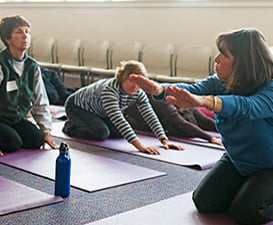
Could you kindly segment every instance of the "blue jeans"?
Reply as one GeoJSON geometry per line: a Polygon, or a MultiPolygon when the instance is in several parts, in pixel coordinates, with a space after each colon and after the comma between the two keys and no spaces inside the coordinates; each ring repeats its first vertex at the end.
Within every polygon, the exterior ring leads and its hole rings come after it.
{"type": "Polygon", "coordinates": [[[250,225],[261,224],[273,220],[273,169],[266,169],[256,172],[249,176],[243,176],[235,169],[227,155],[225,153],[223,156],[206,176],[200,183],[193,194],[193,200],[198,210],[204,213],[217,213],[228,212],[238,223],[245,225],[250,225]]]}

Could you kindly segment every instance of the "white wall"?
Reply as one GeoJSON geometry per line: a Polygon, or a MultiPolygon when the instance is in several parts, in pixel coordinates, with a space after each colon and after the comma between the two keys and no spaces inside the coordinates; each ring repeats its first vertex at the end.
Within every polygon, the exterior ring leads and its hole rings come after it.
{"type": "Polygon", "coordinates": [[[268,1],[251,1],[248,3],[195,3],[164,3],[159,5],[154,3],[145,4],[143,3],[111,3],[95,4],[79,3],[63,5],[64,4],[34,4],[26,3],[6,4],[0,5],[0,17],[12,14],[20,14],[26,17],[32,23],[32,36],[51,35],[58,38],[64,36],[79,37],[82,39],[108,39],[112,41],[121,40],[138,40],[144,43],[149,41],[168,42],[178,46],[183,45],[190,45],[207,44],[214,47],[215,36],[220,32],[230,29],[236,29],[242,27],[255,27],[261,30],[265,35],[269,44],[273,46],[273,32],[272,28],[273,14],[273,4],[268,1]]]}

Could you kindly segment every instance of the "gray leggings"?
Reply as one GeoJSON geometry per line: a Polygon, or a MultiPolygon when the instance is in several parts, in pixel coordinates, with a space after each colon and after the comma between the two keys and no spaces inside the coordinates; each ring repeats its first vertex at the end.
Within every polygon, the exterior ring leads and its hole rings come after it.
{"type": "Polygon", "coordinates": [[[250,176],[246,177],[241,175],[233,166],[227,155],[225,153],[222,158],[218,162],[200,183],[193,194],[193,200],[198,210],[204,213],[217,213],[228,212],[239,224],[248,225],[255,225],[264,223],[273,220],[273,169],[266,169],[256,172],[250,176]]]}

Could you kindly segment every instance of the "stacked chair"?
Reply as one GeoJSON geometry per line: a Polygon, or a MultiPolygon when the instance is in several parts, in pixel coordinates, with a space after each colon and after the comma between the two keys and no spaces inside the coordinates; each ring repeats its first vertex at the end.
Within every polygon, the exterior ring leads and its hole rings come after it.
{"type": "Polygon", "coordinates": [[[111,68],[114,69],[119,66],[120,66],[120,62],[124,60],[135,60],[139,61],[140,59],[140,55],[142,47],[142,44],[138,41],[121,41],[114,43],[111,48],[110,57],[111,68]]]}
{"type": "Polygon", "coordinates": [[[184,46],[179,48],[176,53],[175,60],[175,69],[174,67],[175,72],[175,76],[179,78],[182,78],[188,82],[197,82],[200,80],[213,73],[213,52],[211,46],[201,45],[199,46],[184,46]]]}
{"type": "Polygon", "coordinates": [[[165,76],[169,77],[174,76],[173,66],[174,52],[174,47],[173,45],[169,43],[150,42],[145,44],[141,52],[140,59],[141,62],[143,62],[151,78],[156,79],[161,76],[165,76]]]}
{"type": "Polygon", "coordinates": [[[86,68],[89,68],[85,78],[84,85],[86,85],[95,81],[102,78],[113,76],[114,72],[114,71],[110,70],[109,53],[110,55],[110,41],[108,40],[89,40],[84,42],[81,49],[80,60],[80,65],[86,68]]]}
{"type": "Polygon", "coordinates": [[[36,60],[42,63],[47,63],[51,64],[54,63],[55,56],[54,54],[55,42],[55,38],[53,37],[46,37],[42,36],[44,37],[37,37],[32,40],[31,45],[29,51],[30,55],[35,57],[36,60]]]}
{"type": "Polygon", "coordinates": [[[181,82],[194,83],[207,76],[213,74],[213,51],[211,47],[206,45],[186,45],[175,47],[170,43],[152,42],[144,43],[134,40],[120,41],[112,42],[106,39],[98,40],[82,40],[79,38],[64,37],[56,40],[54,37],[34,37],[29,52],[29,54],[37,60],[41,67],[57,70],[68,88],[75,88],[87,85],[99,79],[114,76],[116,67],[119,66],[121,61],[126,60],[137,60],[143,62],[148,72],[149,77],[159,82],[181,82]]]}

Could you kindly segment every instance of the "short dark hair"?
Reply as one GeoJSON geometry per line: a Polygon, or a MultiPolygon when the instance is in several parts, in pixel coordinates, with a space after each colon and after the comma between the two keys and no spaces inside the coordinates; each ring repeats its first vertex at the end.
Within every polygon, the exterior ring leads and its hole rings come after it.
{"type": "Polygon", "coordinates": [[[22,16],[18,15],[15,15],[11,16],[3,17],[0,22],[0,36],[3,43],[7,46],[6,40],[11,38],[12,31],[16,28],[20,26],[23,26],[30,27],[30,23],[22,16]]]}

